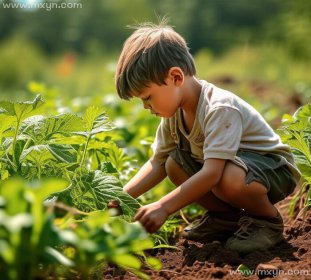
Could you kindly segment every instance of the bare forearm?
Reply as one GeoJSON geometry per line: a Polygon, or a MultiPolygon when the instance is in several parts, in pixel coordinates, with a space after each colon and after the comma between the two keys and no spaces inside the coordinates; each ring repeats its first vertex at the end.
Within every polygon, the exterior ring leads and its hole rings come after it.
{"type": "Polygon", "coordinates": [[[223,169],[225,164],[224,160],[213,160],[211,165],[218,166],[218,168],[204,168],[190,178],[177,188],[162,198],[159,202],[166,210],[170,214],[171,214],[184,207],[196,201],[210,191],[218,184],[221,178],[223,169]]]}
{"type": "Polygon", "coordinates": [[[146,192],[163,180],[166,176],[165,167],[164,165],[160,165],[155,161],[151,160],[147,161],[144,165],[130,181],[125,185],[124,190],[128,193],[133,197],[136,198],[140,196],[142,194],[146,192]]]}

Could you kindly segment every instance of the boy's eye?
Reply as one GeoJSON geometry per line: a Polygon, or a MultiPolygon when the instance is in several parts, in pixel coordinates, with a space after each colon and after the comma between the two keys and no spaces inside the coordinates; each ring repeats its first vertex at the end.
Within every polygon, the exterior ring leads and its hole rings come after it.
{"type": "Polygon", "coordinates": [[[150,98],[150,96],[143,98],[144,101],[148,101],[150,98]]]}

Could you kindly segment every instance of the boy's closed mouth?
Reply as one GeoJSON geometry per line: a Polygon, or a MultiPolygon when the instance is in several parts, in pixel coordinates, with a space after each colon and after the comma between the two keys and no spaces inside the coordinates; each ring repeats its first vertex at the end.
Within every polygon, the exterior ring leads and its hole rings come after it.
{"type": "Polygon", "coordinates": [[[151,110],[150,111],[152,115],[154,115],[158,116],[159,114],[151,110]]]}

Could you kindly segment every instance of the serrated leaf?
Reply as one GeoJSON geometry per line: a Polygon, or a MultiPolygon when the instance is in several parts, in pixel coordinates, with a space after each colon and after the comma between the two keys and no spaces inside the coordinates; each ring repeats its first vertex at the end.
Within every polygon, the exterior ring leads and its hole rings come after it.
{"type": "Polygon", "coordinates": [[[294,117],[297,118],[305,118],[310,119],[311,115],[311,104],[307,104],[301,107],[295,112],[294,117]]]}
{"type": "Polygon", "coordinates": [[[15,103],[8,101],[1,101],[0,104],[0,114],[6,114],[4,115],[14,116],[20,121],[21,121],[33,113],[34,110],[42,104],[43,104],[43,100],[42,100],[40,95],[37,95],[33,101],[19,102],[15,102],[15,103]]]}
{"type": "Polygon", "coordinates": [[[24,120],[20,127],[19,134],[18,138],[21,139],[29,139],[29,138],[33,140],[34,144],[41,144],[42,140],[45,136],[46,135],[42,132],[42,128],[44,125],[45,117],[41,115],[36,115],[28,118],[24,120]]]}
{"type": "Polygon", "coordinates": [[[106,208],[108,203],[112,200],[117,200],[125,216],[133,217],[136,213],[140,205],[137,200],[130,196],[130,195],[123,191],[120,181],[116,177],[112,176],[107,176],[101,171],[97,170],[93,172],[88,171],[86,176],[74,178],[72,182],[72,186],[69,191],[62,193],[58,193],[57,195],[61,201],[71,199],[76,207],[81,210],[86,212],[90,211],[101,210],[106,208]]]}
{"type": "Polygon", "coordinates": [[[101,170],[102,170],[106,173],[116,173],[118,172],[116,168],[110,163],[112,162],[105,161],[107,162],[103,162],[101,165],[101,170]]]}
{"type": "MultiPolygon", "coordinates": [[[[87,108],[86,112],[83,118],[85,125],[86,130],[93,135],[94,135],[101,132],[110,131],[113,127],[112,123],[108,120],[108,116],[104,113],[102,112],[100,108],[92,106],[87,108]]],[[[83,131],[81,134],[83,135],[83,131]]]]}
{"type": "Polygon", "coordinates": [[[47,145],[36,145],[26,149],[23,151],[20,157],[20,161],[23,161],[28,160],[36,163],[41,165],[45,162],[49,160],[55,159],[61,161],[61,162],[72,163],[76,162],[77,158],[77,152],[71,146],[65,145],[49,144],[45,144],[47,145]]]}
{"type": "Polygon", "coordinates": [[[35,144],[45,143],[60,134],[61,135],[69,136],[77,131],[83,130],[84,126],[83,122],[81,118],[73,114],[64,114],[56,116],[49,117],[37,116],[33,116],[25,120],[21,126],[20,131],[21,136],[25,135],[32,139],[35,144]]]}
{"type": "Polygon", "coordinates": [[[101,171],[96,171],[94,180],[92,184],[94,190],[97,195],[99,200],[107,204],[111,200],[118,200],[123,211],[123,214],[129,216],[134,216],[140,206],[136,199],[135,199],[125,192],[123,190],[120,184],[119,180],[112,176],[105,176],[101,171]]]}
{"type": "Polygon", "coordinates": [[[46,146],[48,146],[49,150],[53,155],[54,157],[60,161],[68,163],[73,163],[77,162],[77,153],[75,149],[74,149],[69,145],[62,145],[54,144],[50,144],[46,146]]]}
{"type": "Polygon", "coordinates": [[[36,163],[40,165],[42,165],[45,161],[49,160],[54,159],[54,157],[50,152],[47,146],[48,145],[36,145],[24,150],[20,157],[20,161],[22,162],[26,160],[28,160],[36,163]]]}

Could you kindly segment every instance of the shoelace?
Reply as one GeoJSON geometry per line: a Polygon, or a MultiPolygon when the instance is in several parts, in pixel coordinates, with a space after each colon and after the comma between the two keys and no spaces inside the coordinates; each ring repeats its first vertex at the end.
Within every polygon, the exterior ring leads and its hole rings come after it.
{"type": "Polygon", "coordinates": [[[256,223],[255,220],[249,217],[245,216],[240,219],[239,222],[240,228],[233,234],[239,239],[244,240],[246,239],[252,235],[256,228],[260,227],[264,227],[264,225],[256,223]]]}
{"type": "MultiPolygon", "coordinates": [[[[255,231],[255,230],[259,228],[263,228],[266,226],[264,221],[257,220],[247,216],[240,218],[239,223],[240,227],[234,234],[238,239],[243,240],[244,238],[244,240],[251,236],[255,231]]],[[[281,224],[277,224],[269,223],[269,227],[270,229],[278,231],[283,230],[283,225],[281,224]]]]}
{"type": "Polygon", "coordinates": [[[202,225],[203,224],[205,224],[210,218],[211,220],[211,217],[207,211],[201,218],[201,219],[198,220],[193,222],[193,227],[192,227],[193,229],[198,227],[202,225]]]}

